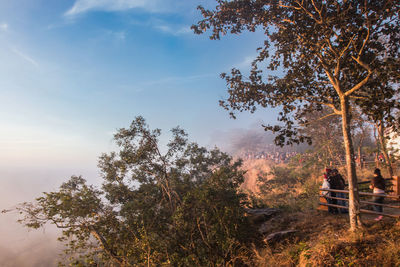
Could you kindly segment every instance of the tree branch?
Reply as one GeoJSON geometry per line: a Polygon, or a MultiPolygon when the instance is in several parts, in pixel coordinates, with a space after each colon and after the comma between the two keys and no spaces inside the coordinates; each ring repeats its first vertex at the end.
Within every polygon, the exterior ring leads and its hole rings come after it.
{"type": "Polygon", "coordinates": [[[335,112],[328,114],[315,120],[302,124],[299,125],[305,126],[311,124],[315,122],[320,121],[326,118],[333,116],[337,116],[341,115],[335,112]]]}
{"type": "Polygon", "coordinates": [[[88,226],[88,228],[90,232],[100,243],[104,249],[111,257],[116,263],[120,265],[123,264],[123,260],[118,257],[109,247],[106,240],[105,239],[95,228],[95,227],[91,225],[92,226],[88,226]]]}
{"type": "Polygon", "coordinates": [[[350,95],[354,92],[361,88],[361,87],[367,83],[372,73],[373,72],[369,72],[366,78],[365,78],[351,89],[348,91],[344,93],[345,98],[346,97],[350,95]]]}

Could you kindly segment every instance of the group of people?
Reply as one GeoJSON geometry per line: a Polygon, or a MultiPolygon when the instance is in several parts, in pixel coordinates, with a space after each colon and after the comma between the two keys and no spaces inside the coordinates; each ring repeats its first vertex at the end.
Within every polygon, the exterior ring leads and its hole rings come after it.
{"type": "MultiPolygon", "coordinates": [[[[322,189],[329,189],[344,190],[345,186],[345,182],[343,178],[340,174],[337,169],[332,169],[326,168],[325,171],[324,176],[324,180],[322,185],[322,189]]],[[[326,201],[327,199],[328,204],[332,204],[341,206],[346,207],[347,205],[347,201],[333,198],[340,198],[344,199],[346,197],[344,193],[324,191],[323,192],[324,195],[327,196],[326,201]],[[332,198],[328,198],[329,197],[334,197],[332,198]]],[[[341,213],[346,213],[349,211],[345,208],[340,208],[329,206],[328,205],[328,210],[329,212],[334,214],[341,213]]]]}
{"type": "MultiPolygon", "coordinates": [[[[333,169],[325,168],[324,179],[322,186],[322,189],[328,189],[345,190],[345,182],[343,178],[340,174],[337,169],[333,169]]],[[[380,169],[376,168],[374,171],[374,176],[372,180],[371,179],[370,189],[372,189],[374,194],[377,194],[373,198],[373,202],[377,204],[383,204],[385,191],[385,179],[382,177],[380,169]]],[[[345,207],[349,204],[344,200],[346,197],[345,193],[337,192],[323,191],[323,194],[326,198],[328,204],[332,204],[345,207]]],[[[328,206],[328,211],[333,214],[344,213],[348,213],[347,208],[340,208],[336,207],[328,206]]],[[[373,208],[374,211],[381,213],[383,212],[383,207],[380,205],[374,205],[373,208]]],[[[378,221],[382,219],[381,215],[374,219],[378,221]]]]}

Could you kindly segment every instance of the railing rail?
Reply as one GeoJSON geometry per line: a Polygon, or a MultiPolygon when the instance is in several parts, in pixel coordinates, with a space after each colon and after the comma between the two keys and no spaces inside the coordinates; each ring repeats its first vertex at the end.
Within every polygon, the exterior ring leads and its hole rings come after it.
{"type": "MultiPolygon", "coordinates": [[[[362,209],[360,209],[361,212],[366,213],[374,214],[379,215],[391,217],[395,218],[399,218],[400,216],[400,215],[396,215],[392,214],[378,212],[370,210],[362,209]]],[[[349,209],[349,207],[345,206],[337,205],[333,204],[321,203],[320,201],[320,205],[334,207],[342,209],[349,209]]]]}
{"type": "MultiPolygon", "coordinates": [[[[399,198],[399,196],[390,195],[386,194],[377,194],[365,192],[359,192],[359,195],[364,196],[374,196],[390,198],[398,200],[399,198]]],[[[320,189],[320,191],[336,192],[341,193],[347,193],[348,195],[349,191],[348,190],[344,190],[330,189],[320,189]]]]}
{"type": "MultiPolygon", "coordinates": [[[[398,176],[395,176],[392,178],[385,179],[388,186],[393,186],[395,190],[387,190],[388,193],[390,192],[391,194],[380,194],[365,192],[359,192],[360,196],[378,197],[382,197],[390,199],[394,202],[400,200],[399,187],[400,180],[398,176]]],[[[327,203],[321,202],[321,198],[324,199],[332,199],[345,202],[344,201],[348,202],[349,200],[348,198],[337,196],[330,196],[329,193],[325,195],[321,192],[331,192],[338,193],[349,194],[349,190],[329,189],[325,189],[319,188],[320,194],[319,193],[320,200],[319,205],[322,206],[331,207],[340,209],[344,209],[348,210],[349,208],[345,204],[341,205],[331,203],[327,203]]],[[[377,203],[369,201],[364,200],[360,200],[360,204],[368,205],[377,206],[400,210],[400,206],[398,205],[389,204],[377,203]]],[[[400,218],[400,214],[393,214],[386,212],[379,212],[362,208],[361,207],[360,212],[385,216],[396,218],[400,218]]],[[[357,184],[366,184],[370,183],[370,181],[364,181],[357,184]]]]}

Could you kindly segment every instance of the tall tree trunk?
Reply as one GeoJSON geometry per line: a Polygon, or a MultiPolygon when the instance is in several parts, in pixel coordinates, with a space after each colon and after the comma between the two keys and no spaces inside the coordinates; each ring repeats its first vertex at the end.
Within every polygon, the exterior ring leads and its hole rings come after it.
{"type": "Polygon", "coordinates": [[[384,134],[384,128],[382,123],[378,124],[376,124],[376,125],[378,132],[379,141],[381,146],[381,148],[386,164],[390,177],[390,178],[394,176],[394,174],[392,166],[391,159],[388,153],[386,142],[384,134]]]}
{"type": "Polygon", "coordinates": [[[342,127],[346,156],[346,164],[348,181],[349,189],[349,208],[350,230],[355,231],[362,226],[360,215],[360,208],[358,187],[354,157],[354,150],[352,141],[351,136],[350,124],[351,120],[350,117],[349,102],[347,97],[341,95],[340,99],[341,105],[342,127]]]}

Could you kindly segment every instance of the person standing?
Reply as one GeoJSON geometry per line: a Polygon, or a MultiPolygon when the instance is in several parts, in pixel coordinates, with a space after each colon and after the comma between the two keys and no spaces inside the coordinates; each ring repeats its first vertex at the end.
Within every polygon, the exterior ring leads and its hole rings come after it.
{"type": "MultiPolygon", "coordinates": [[[[333,169],[332,171],[331,186],[332,189],[343,190],[345,189],[345,181],[337,169],[333,169]]],[[[338,205],[346,207],[347,205],[347,201],[343,200],[337,200],[338,205]]],[[[336,194],[338,198],[346,198],[346,194],[342,192],[341,192],[336,193],[336,194]]],[[[340,213],[348,213],[348,210],[344,208],[341,208],[339,209],[340,213]]]]}
{"type": "MultiPolygon", "coordinates": [[[[324,175],[324,180],[326,180],[326,184],[330,186],[329,187],[328,189],[336,189],[335,186],[335,182],[332,178],[332,170],[326,167],[324,175]]],[[[328,198],[329,196],[332,197],[336,197],[336,192],[328,192],[330,193],[326,194],[327,198],[326,197],[328,204],[338,205],[337,204],[337,199],[332,198],[328,198]]],[[[335,207],[328,206],[328,211],[333,214],[337,214],[338,213],[338,209],[335,207]]]]}
{"type": "MultiPolygon", "coordinates": [[[[380,168],[376,168],[374,171],[374,176],[371,182],[370,189],[373,189],[373,193],[382,195],[382,196],[374,196],[373,198],[373,202],[379,204],[383,204],[384,198],[383,196],[385,194],[385,181],[381,174],[380,168]]],[[[373,207],[374,211],[382,213],[383,211],[383,207],[379,205],[374,205],[373,207]]],[[[382,219],[382,215],[381,215],[374,219],[378,221],[382,219]]]]}

